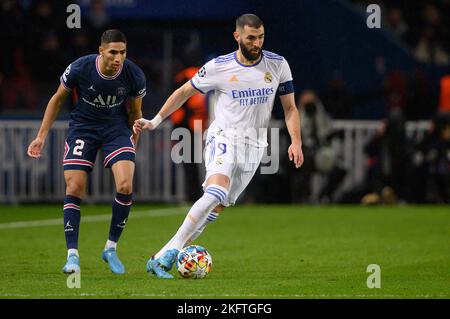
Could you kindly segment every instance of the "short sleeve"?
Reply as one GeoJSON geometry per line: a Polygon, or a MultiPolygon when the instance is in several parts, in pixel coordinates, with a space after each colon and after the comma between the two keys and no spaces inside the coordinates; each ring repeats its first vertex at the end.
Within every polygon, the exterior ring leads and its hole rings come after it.
{"type": "Polygon", "coordinates": [[[281,66],[280,83],[284,83],[289,81],[293,81],[293,79],[290,67],[286,59],[283,59],[281,66]]]}
{"type": "Polygon", "coordinates": [[[64,72],[60,78],[60,81],[63,86],[69,91],[76,87],[78,83],[78,76],[80,69],[80,64],[79,60],[77,60],[69,65],[64,72]]]}
{"type": "Polygon", "coordinates": [[[277,94],[281,96],[287,94],[294,93],[293,77],[288,63],[284,58],[281,65],[280,81],[279,88],[278,86],[277,94]]]}
{"type": "Polygon", "coordinates": [[[133,75],[134,79],[132,87],[130,94],[130,96],[136,99],[139,98],[143,98],[146,94],[146,78],[144,73],[140,68],[136,66],[134,69],[133,75]]]}
{"type": "Polygon", "coordinates": [[[199,70],[194,76],[191,80],[191,84],[199,91],[204,94],[209,91],[214,90],[217,86],[217,79],[214,59],[208,62],[203,66],[199,70]]]}

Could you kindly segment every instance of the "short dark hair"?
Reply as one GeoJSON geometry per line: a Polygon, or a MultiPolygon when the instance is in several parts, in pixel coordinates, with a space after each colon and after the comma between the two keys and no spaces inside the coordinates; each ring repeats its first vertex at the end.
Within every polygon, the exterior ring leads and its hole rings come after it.
{"type": "Polygon", "coordinates": [[[107,44],[113,42],[122,42],[126,44],[127,42],[126,36],[120,30],[114,29],[109,29],[104,32],[101,37],[101,44],[107,44]]]}
{"type": "Polygon", "coordinates": [[[262,26],[263,24],[262,20],[257,16],[253,14],[243,14],[236,19],[236,28],[242,28],[242,30],[245,26],[246,25],[253,28],[258,28],[262,26]]]}

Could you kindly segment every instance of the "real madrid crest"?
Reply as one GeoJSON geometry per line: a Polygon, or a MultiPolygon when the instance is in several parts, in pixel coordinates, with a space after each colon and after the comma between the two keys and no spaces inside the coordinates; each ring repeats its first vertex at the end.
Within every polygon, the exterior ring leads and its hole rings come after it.
{"type": "Polygon", "coordinates": [[[264,76],[264,79],[266,83],[271,83],[272,81],[272,74],[270,72],[266,72],[264,76]]]}

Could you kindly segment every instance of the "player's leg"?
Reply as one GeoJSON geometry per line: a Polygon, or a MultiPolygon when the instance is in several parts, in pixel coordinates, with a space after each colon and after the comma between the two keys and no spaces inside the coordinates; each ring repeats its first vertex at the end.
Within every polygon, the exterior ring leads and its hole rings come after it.
{"type": "Polygon", "coordinates": [[[147,271],[152,273],[161,278],[172,278],[174,277],[165,271],[170,269],[174,263],[178,252],[192,236],[196,230],[202,226],[211,211],[221,203],[226,202],[228,195],[228,189],[230,182],[230,177],[234,168],[234,149],[227,149],[227,140],[222,131],[221,132],[209,130],[205,151],[205,163],[207,174],[204,185],[204,193],[193,205],[189,211],[183,223],[171,240],[156,254],[147,262],[147,271]],[[206,180],[210,183],[206,187],[206,180]]]}
{"type": "Polygon", "coordinates": [[[121,274],[125,272],[125,268],[117,256],[117,243],[126,225],[131,208],[132,200],[132,183],[135,165],[134,162],[126,160],[122,160],[115,163],[112,167],[116,188],[116,192],[112,207],[112,217],[110,227],[109,236],[102,254],[103,260],[109,264],[110,268],[113,273],[121,274]]]}
{"type": "MultiPolygon", "coordinates": [[[[185,247],[191,244],[194,240],[198,238],[205,228],[210,224],[216,221],[219,216],[220,213],[224,211],[225,206],[221,204],[219,204],[209,212],[206,219],[192,235],[183,245],[183,247],[185,247]]],[[[172,244],[175,237],[171,237],[173,238],[159,251],[161,252],[165,252],[170,245],[172,244]]],[[[160,254],[156,254],[155,256],[158,255],[162,255],[160,254]]]]}
{"type": "Polygon", "coordinates": [[[107,262],[112,272],[118,274],[124,274],[125,268],[117,255],[117,243],[126,225],[131,208],[132,202],[132,187],[135,168],[135,155],[134,146],[130,138],[129,132],[125,131],[123,135],[119,135],[109,140],[103,145],[103,149],[105,157],[104,165],[111,168],[114,178],[116,189],[116,193],[112,205],[112,214],[109,235],[102,253],[102,259],[107,262]]]}
{"type": "Polygon", "coordinates": [[[81,217],[80,212],[80,207],[81,201],[85,194],[87,178],[87,172],[82,170],[65,170],[64,174],[66,185],[66,195],[64,198],[64,206],[63,210],[64,220],[64,227],[67,250],[67,262],[63,268],[63,272],[67,273],[80,272],[78,246],[78,241],[80,221],[81,217]]]}
{"type": "MultiPolygon", "coordinates": [[[[224,188],[224,191],[228,192],[230,177],[234,168],[234,149],[227,148],[228,141],[222,133],[216,132],[210,129],[208,132],[207,142],[204,152],[204,156],[207,175],[203,184],[204,191],[206,191],[207,184],[212,186],[217,185],[224,188]]],[[[176,234],[158,253],[153,256],[156,259],[160,258],[166,251],[176,245],[184,247],[197,230],[197,229],[201,228],[214,209],[220,205],[214,205],[205,215],[202,222],[197,223],[196,228],[191,236],[186,238],[185,243],[179,243],[180,236],[176,234]]],[[[199,200],[208,195],[205,193],[199,200]]]]}
{"type": "MultiPolygon", "coordinates": [[[[197,223],[196,229],[189,238],[185,242],[181,244],[181,249],[187,245],[191,242],[198,237],[197,232],[201,229],[203,230],[206,226],[208,224],[214,220],[220,212],[222,212],[225,206],[218,204],[210,210],[206,216],[206,220],[202,218],[203,222],[201,223],[197,223]]],[[[219,185],[225,189],[227,189],[229,184],[229,178],[224,175],[217,174],[212,176],[208,180],[208,185],[219,185]]],[[[162,256],[168,249],[172,249],[176,245],[177,245],[176,241],[179,238],[178,233],[157,253],[154,256],[156,259],[162,256]]],[[[188,221],[187,225],[192,225],[188,221]]],[[[180,231],[184,224],[184,222],[180,229],[180,231]]]]}
{"type": "Polygon", "coordinates": [[[66,273],[80,272],[78,246],[78,238],[81,216],[80,205],[86,191],[87,178],[88,174],[94,166],[95,159],[97,152],[97,148],[95,140],[95,134],[88,134],[86,131],[80,132],[74,129],[69,129],[68,136],[65,145],[65,149],[63,161],[64,175],[66,186],[66,195],[64,199],[64,228],[68,252],[67,255],[67,261],[62,271],[66,273]]]}
{"type": "Polygon", "coordinates": [[[195,230],[191,237],[188,240],[183,246],[184,247],[188,246],[189,245],[199,237],[207,226],[216,221],[220,214],[221,213],[223,212],[226,207],[225,205],[219,204],[213,209],[208,213],[207,217],[203,223],[199,228],[195,230]]]}
{"type": "Polygon", "coordinates": [[[223,201],[225,201],[228,194],[229,178],[228,176],[220,174],[215,174],[208,179],[210,182],[205,189],[203,196],[196,201],[189,211],[183,223],[175,235],[163,249],[162,249],[154,256],[156,259],[162,256],[167,251],[173,249],[179,250],[183,248],[188,239],[192,236],[196,229],[202,225],[208,216],[209,213],[223,201]]]}
{"type": "MultiPolygon", "coordinates": [[[[199,237],[208,225],[216,221],[220,214],[228,205],[233,205],[238,197],[245,189],[252,178],[262,158],[263,152],[264,149],[260,149],[247,146],[244,144],[235,144],[232,149],[233,160],[236,164],[234,169],[232,172],[231,181],[228,188],[229,190],[226,206],[222,205],[219,205],[210,212],[202,225],[194,232],[192,236],[185,245],[187,245],[199,237]],[[249,175],[244,172],[249,172],[249,175]]],[[[203,185],[209,185],[210,181],[208,179],[203,185]]],[[[231,160],[228,156],[225,160],[231,160]]],[[[213,169],[215,167],[209,167],[213,169]]]]}
{"type": "Polygon", "coordinates": [[[115,163],[112,167],[116,190],[115,197],[112,206],[112,218],[110,226],[109,238],[105,248],[116,248],[117,243],[126,225],[131,208],[132,200],[132,187],[135,168],[135,163],[128,160],[122,160],[115,163]]]}
{"type": "MultiPolygon", "coordinates": [[[[238,160],[236,168],[233,172],[233,174],[229,188],[227,203],[233,206],[237,199],[246,188],[252,179],[260,163],[264,152],[264,148],[259,148],[247,146],[240,150],[239,153],[244,156],[244,160],[238,160]]],[[[194,232],[192,236],[185,245],[187,245],[197,239],[208,225],[216,221],[220,213],[222,213],[226,206],[220,204],[210,212],[202,225],[194,232]]],[[[205,182],[208,186],[209,181],[205,182]]]]}
{"type": "MultiPolygon", "coordinates": [[[[227,176],[231,176],[228,180],[228,184],[227,189],[229,190],[232,183],[232,175],[235,171],[236,153],[237,147],[230,144],[226,137],[223,135],[223,131],[221,131],[209,135],[205,150],[205,163],[207,174],[207,176],[203,185],[204,188],[211,184],[222,182],[220,181],[216,181],[217,176],[216,173],[223,173],[227,176]],[[224,164],[224,162],[231,164],[224,164]]],[[[200,235],[206,227],[217,219],[226,206],[219,204],[209,212],[203,223],[196,229],[192,235],[183,246],[187,246],[200,236],[200,235]]]]}
{"type": "Polygon", "coordinates": [[[206,227],[212,223],[216,221],[220,214],[220,213],[224,211],[225,206],[219,204],[219,205],[210,212],[209,213],[206,219],[202,225],[197,229],[183,246],[184,247],[188,246],[189,245],[197,239],[203,232],[206,227]]]}
{"type": "Polygon", "coordinates": [[[249,145],[242,145],[245,150],[241,149],[240,153],[243,157],[243,159],[239,159],[233,178],[233,182],[230,186],[230,188],[227,205],[234,205],[239,197],[245,190],[253,178],[260,165],[262,158],[264,154],[265,149],[263,146],[262,148],[249,145]]]}
{"type": "Polygon", "coordinates": [[[178,253],[184,246],[188,239],[192,237],[193,233],[203,224],[208,215],[208,213],[222,202],[226,200],[228,193],[229,178],[226,176],[221,174],[217,174],[211,177],[211,183],[205,189],[203,196],[198,199],[193,205],[189,211],[184,221],[172,239],[154,256],[147,262],[147,271],[154,273],[157,276],[163,278],[172,278],[173,276],[165,272],[165,270],[170,270],[178,253]]]}

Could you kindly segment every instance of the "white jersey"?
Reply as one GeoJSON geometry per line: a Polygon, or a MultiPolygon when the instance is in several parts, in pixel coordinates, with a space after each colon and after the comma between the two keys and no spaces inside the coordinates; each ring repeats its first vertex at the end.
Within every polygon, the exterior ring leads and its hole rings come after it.
{"type": "Polygon", "coordinates": [[[261,59],[258,63],[249,66],[241,64],[236,57],[237,51],[226,55],[220,56],[206,63],[191,80],[191,84],[198,90],[203,93],[214,91],[216,96],[215,113],[215,119],[209,127],[223,129],[229,138],[238,143],[242,142],[261,147],[267,146],[267,129],[277,91],[284,89],[280,84],[289,83],[292,88],[292,75],[288,63],[282,56],[263,50],[261,59]]]}

